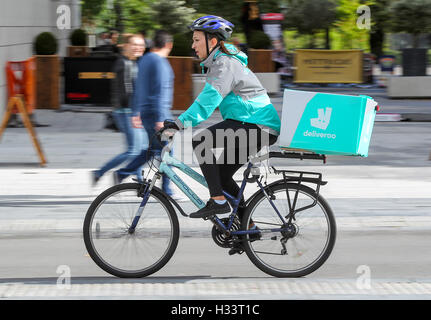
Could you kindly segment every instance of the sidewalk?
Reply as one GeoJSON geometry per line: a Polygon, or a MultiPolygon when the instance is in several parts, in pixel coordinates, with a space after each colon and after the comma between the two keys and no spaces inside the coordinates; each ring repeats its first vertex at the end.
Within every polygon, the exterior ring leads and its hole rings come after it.
{"type": "MultiPolygon", "coordinates": [[[[55,284],[53,280],[24,281],[0,284],[0,297],[8,299],[113,299],[172,300],[204,300],[211,299],[234,300],[267,300],[280,299],[299,300],[326,300],[331,299],[344,300],[358,300],[369,299],[390,300],[429,299],[431,294],[431,285],[429,281],[374,279],[367,285],[361,285],[360,281],[349,279],[268,279],[245,278],[226,281],[198,279],[187,279],[179,281],[174,279],[159,280],[155,281],[150,279],[134,280],[119,279],[94,281],[90,284],[82,283],[81,279],[72,279],[72,284],[55,284]]],[[[208,306],[206,310],[207,314],[215,313],[214,306],[211,310],[208,306]]],[[[257,311],[262,307],[258,305],[257,311]]]]}
{"type": "MultiPolygon", "coordinates": [[[[91,106],[63,106],[60,111],[48,110],[36,110],[36,121],[49,126],[35,128],[48,162],[47,168],[97,168],[124,149],[124,137],[119,133],[104,129],[106,108],[91,106]]],[[[428,158],[431,151],[431,143],[428,138],[431,130],[429,122],[380,122],[376,119],[368,158],[336,157],[330,157],[327,166],[338,165],[391,165],[404,167],[409,166],[417,167],[422,166],[429,166],[428,158]]],[[[38,159],[28,134],[25,128],[7,128],[0,141],[0,168],[31,168],[38,167],[38,159]]],[[[423,120],[431,118],[431,100],[421,99],[414,100],[410,99],[390,100],[383,97],[383,91],[379,89],[355,90],[349,89],[350,91],[339,90],[335,92],[346,94],[364,94],[372,96],[378,101],[382,113],[396,113],[407,120],[414,113],[423,120]]],[[[216,110],[211,117],[197,128],[211,125],[221,120],[221,114],[216,110]]],[[[282,104],[282,98],[281,94],[270,99],[281,116],[282,104]]],[[[174,118],[183,111],[173,110],[174,118]]],[[[313,88],[312,90],[328,91],[328,88],[313,88]]]]}

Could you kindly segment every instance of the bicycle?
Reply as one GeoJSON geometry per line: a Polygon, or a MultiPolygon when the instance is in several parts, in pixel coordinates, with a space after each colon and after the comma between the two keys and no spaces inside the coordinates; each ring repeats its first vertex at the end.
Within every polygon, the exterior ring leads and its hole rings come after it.
{"type": "MultiPolygon", "coordinates": [[[[244,172],[238,197],[223,192],[232,207],[232,213],[224,219],[214,215],[208,219],[213,223],[212,238],[217,245],[224,248],[230,248],[240,243],[252,263],[263,272],[276,277],[301,277],[309,274],[321,267],[331,254],[336,238],[336,225],[333,213],[328,203],[320,194],[320,187],[328,182],[322,180],[322,174],[313,172],[282,170],[271,167],[275,174],[282,175],[282,178],[269,184],[264,180],[257,164],[269,158],[310,159],[327,161],[325,155],[304,152],[279,150],[280,152],[271,151],[264,155],[250,159],[244,172]],[[246,208],[241,222],[237,213],[241,198],[248,183],[256,183],[259,188],[245,203],[246,208]],[[258,228],[250,228],[251,224],[258,228]]],[[[171,138],[158,162],[149,168],[155,171],[154,176],[141,182],[119,184],[104,191],[92,202],[86,214],[83,229],[85,245],[90,256],[101,269],[115,276],[125,278],[138,278],[150,275],[158,271],[168,262],[175,252],[179,239],[179,225],[176,209],[182,216],[189,217],[177,202],[154,185],[165,173],[199,209],[206,205],[195,193],[171,168],[175,167],[208,189],[204,176],[170,155],[173,138],[171,138]]],[[[156,134],[160,141],[163,129],[156,134]]]]}

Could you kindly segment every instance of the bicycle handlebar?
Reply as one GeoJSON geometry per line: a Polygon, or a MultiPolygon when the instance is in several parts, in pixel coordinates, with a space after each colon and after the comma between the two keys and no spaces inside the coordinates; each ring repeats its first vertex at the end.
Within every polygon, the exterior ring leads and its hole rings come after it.
{"type": "MultiPolygon", "coordinates": [[[[172,128],[168,128],[162,127],[159,131],[155,133],[156,137],[160,143],[161,143],[166,140],[163,140],[163,134],[166,130],[179,131],[172,128]]],[[[167,141],[171,142],[173,140],[174,134],[170,135],[167,136],[167,140],[167,141]]]]}

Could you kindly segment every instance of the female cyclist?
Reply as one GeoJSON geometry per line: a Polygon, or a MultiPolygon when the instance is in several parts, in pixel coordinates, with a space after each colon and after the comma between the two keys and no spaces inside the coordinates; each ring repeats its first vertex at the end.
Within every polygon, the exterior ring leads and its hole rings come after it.
{"type": "MultiPolygon", "coordinates": [[[[276,110],[271,103],[266,91],[253,73],[247,66],[247,56],[232,45],[224,43],[231,36],[234,25],[221,17],[209,15],[197,19],[190,27],[193,32],[193,48],[198,56],[202,61],[201,66],[208,69],[205,86],[192,105],[174,121],[165,121],[164,127],[180,130],[184,128],[197,125],[210,117],[214,110],[218,107],[224,120],[210,127],[193,137],[193,147],[203,174],[207,181],[211,197],[204,208],[190,214],[190,218],[207,218],[216,214],[230,213],[231,209],[223,194],[223,190],[236,197],[240,188],[232,177],[238,169],[247,162],[249,156],[259,151],[263,146],[274,144],[280,131],[280,120],[276,110]],[[217,161],[213,154],[213,148],[223,148],[223,153],[217,161]]],[[[241,219],[244,206],[241,202],[238,214],[241,219]]]]}

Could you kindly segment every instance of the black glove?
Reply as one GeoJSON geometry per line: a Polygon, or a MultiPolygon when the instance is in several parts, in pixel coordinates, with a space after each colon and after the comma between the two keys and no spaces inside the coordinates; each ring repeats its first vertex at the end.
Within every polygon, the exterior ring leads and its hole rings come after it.
{"type": "Polygon", "coordinates": [[[171,129],[180,130],[180,129],[177,124],[176,124],[174,120],[170,120],[168,119],[164,121],[164,129],[171,129]]]}

